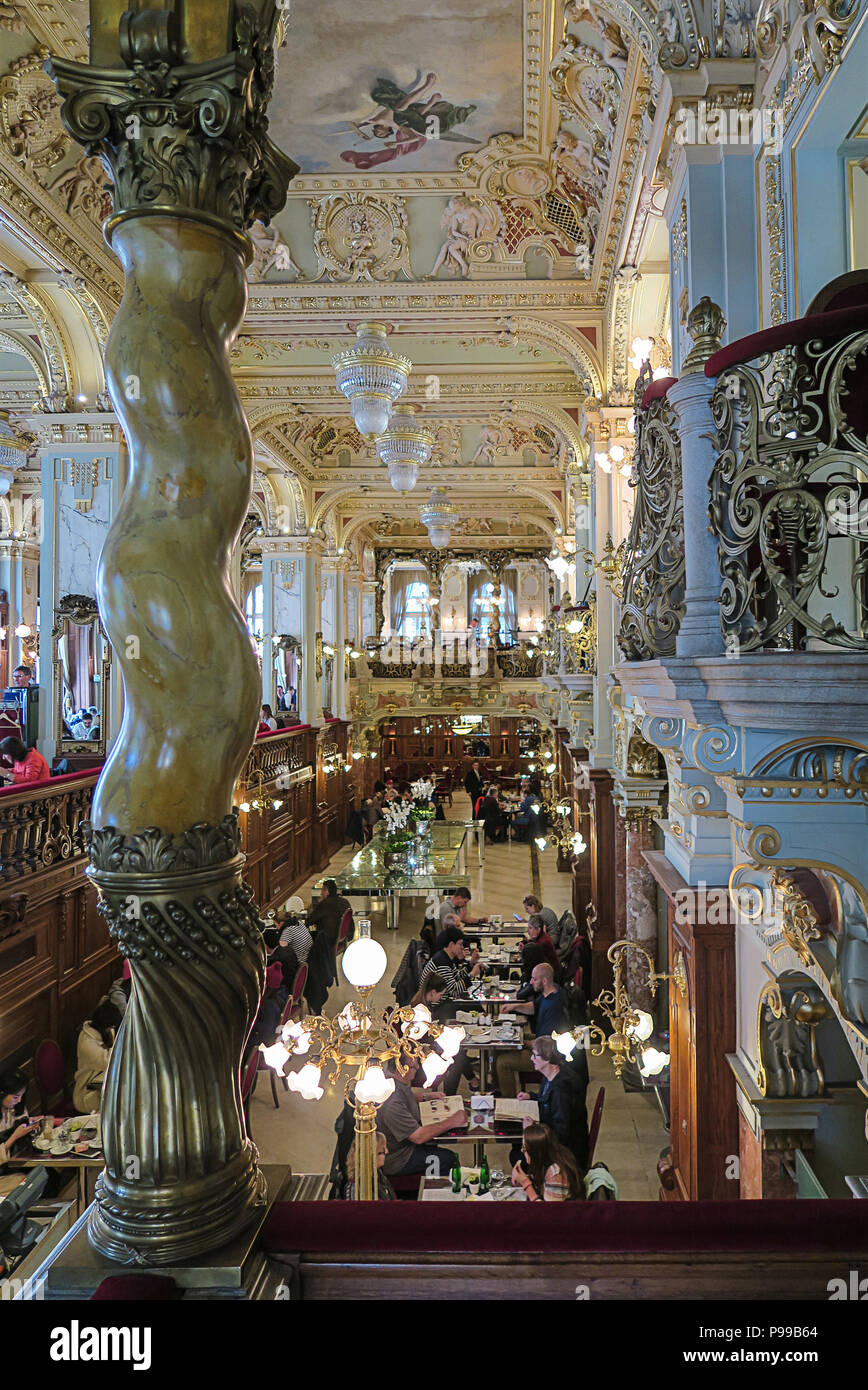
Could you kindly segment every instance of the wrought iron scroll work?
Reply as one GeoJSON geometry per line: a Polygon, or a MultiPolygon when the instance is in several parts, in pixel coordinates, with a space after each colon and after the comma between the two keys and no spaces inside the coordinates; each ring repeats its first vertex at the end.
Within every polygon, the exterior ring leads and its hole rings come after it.
{"type": "Polygon", "coordinates": [[[636,408],[636,439],[631,486],[636,487],[636,500],[627,548],[627,558],[618,642],[626,660],[642,660],[675,654],[677,633],[685,610],[684,598],[685,584],[684,527],[680,441],[674,411],[665,397],[650,403],[646,409],[636,408]]]}
{"type": "Polygon", "coordinates": [[[721,627],[728,646],[735,640],[739,649],[803,650],[809,636],[847,650],[868,651],[868,449],[863,426],[847,415],[848,398],[858,409],[862,394],[856,374],[868,347],[868,332],[859,331],[831,344],[816,340],[786,347],[730,369],[719,379],[712,401],[719,453],[711,480],[710,522],[718,543],[721,577],[721,627]],[[849,568],[855,604],[855,623],[848,613],[845,597],[828,576],[831,540],[850,545],[849,568]],[[822,610],[823,599],[838,600],[836,612],[822,610]]]}

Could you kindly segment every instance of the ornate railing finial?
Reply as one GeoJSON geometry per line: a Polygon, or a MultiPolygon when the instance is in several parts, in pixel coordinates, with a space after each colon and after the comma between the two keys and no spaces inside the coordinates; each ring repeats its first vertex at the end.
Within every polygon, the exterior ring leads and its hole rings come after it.
{"type": "Polygon", "coordinates": [[[722,335],[726,328],[727,322],[722,310],[707,296],[703,296],[689,313],[686,326],[694,345],[682,365],[681,376],[701,373],[708,359],[722,347],[722,335]]]}

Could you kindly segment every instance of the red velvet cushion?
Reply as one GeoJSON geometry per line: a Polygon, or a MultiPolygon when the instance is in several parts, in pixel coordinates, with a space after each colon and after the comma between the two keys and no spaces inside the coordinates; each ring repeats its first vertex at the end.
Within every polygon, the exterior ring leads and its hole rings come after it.
{"type": "Polygon", "coordinates": [[[868,1249],[868,1205],[842,1200],[816,1201],[734,1201],[724,1202],[659,1203],[649,1202],[580,1202],[573,1204],[462,1204],[456,1210],[444,1203],[377,1202],[369,1203],[275,1203],[262,1231],[267,1254],[330,1253],[444,1253],[471,1252],[497,1253],[597,1251],[608,1252],[774,1251],[849,1252],[868,1249]]]}
{"type": "Polygon", "coordinates": [[[175,1299],[180,1296],[181,1291],[171,1277],[152,1274],[123,1274],[106,1277],[91,1296],[90,1301],[163,1301],[175,1299]]]}
{"type": "Polygon", "coordinates": [[[665,396],[670,388],[679,379],[672,377],[666,377],[653,380],[646,389],[641,400],[641,408],[644,409],[652,402],[665,396]]]}
{"type": "Polygon", "coordinates": [[[855,331],[868,328],[868,304],[862,304],[795,320],[749,335],[726,346],[710,357],[705,365],[705,376],[716,377],[729,368],[791,344],[799,344],[815,339],[842,338],[855,331]]]}

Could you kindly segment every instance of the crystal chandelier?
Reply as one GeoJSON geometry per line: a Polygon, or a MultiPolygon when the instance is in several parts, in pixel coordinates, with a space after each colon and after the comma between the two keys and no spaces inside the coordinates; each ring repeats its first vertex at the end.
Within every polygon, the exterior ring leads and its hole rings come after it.
{"type": "Polygon", "coordinates": [[[409,492],[415,487],[419,466],[427,463],[432,455],[433,437],[426,425],[416,419],[417,406],[404,402],[394,407],[389,425],[375,443],[380,460],[388,467],[391,485],[399,493],[409,492]]]}
{"type": "Polygon", "coordinates": [[[34,441],[35,437],[17,433],[9,421],[9,417],[7,411],[0,411],[0,495],[5,495],[10,490],[14,473],[25,464],[29,445],[34,441]]]}
{"type": "Polygon", "coordinates": [[[412,364],[409,359],[392,353],[387,345],[385,324],[366,321],[358,326],[354,346],[335,355],[332,360],[338,387],[350,402],[353,419],[359,431],[365,438],[372,439],[382,434],[388,426],[393,404],[406,390],[412,364]]]}
{"type": "Polygon", "coordinates": [[[427,504],[420,507],[420,519],[427,529],[432,546],[437,549],[444,549],[449,544],[453,522],[457,509],[449,500],[443,488],[434,488],[427,504]]]}

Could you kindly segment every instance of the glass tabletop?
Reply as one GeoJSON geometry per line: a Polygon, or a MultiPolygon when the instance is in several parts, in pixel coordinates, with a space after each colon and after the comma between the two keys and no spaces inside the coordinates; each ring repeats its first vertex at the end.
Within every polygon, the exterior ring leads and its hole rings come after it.
{"type": "Polygon", "coordinates": [[[389,863],[385,863],[386,849],[381,836],[375,833],[369,844],[355,854],[339,874],[334,874],[340,894],[361,894],[384,891],[416,893],[431,891],[443,892],[448,888],[469,885],[469,875],[457,871],[460,854],[467,835],[467,828],[463,822],[435,821],[430,825],[430,835],[414,842],[398,861],[389,855],[389,863]]]}

